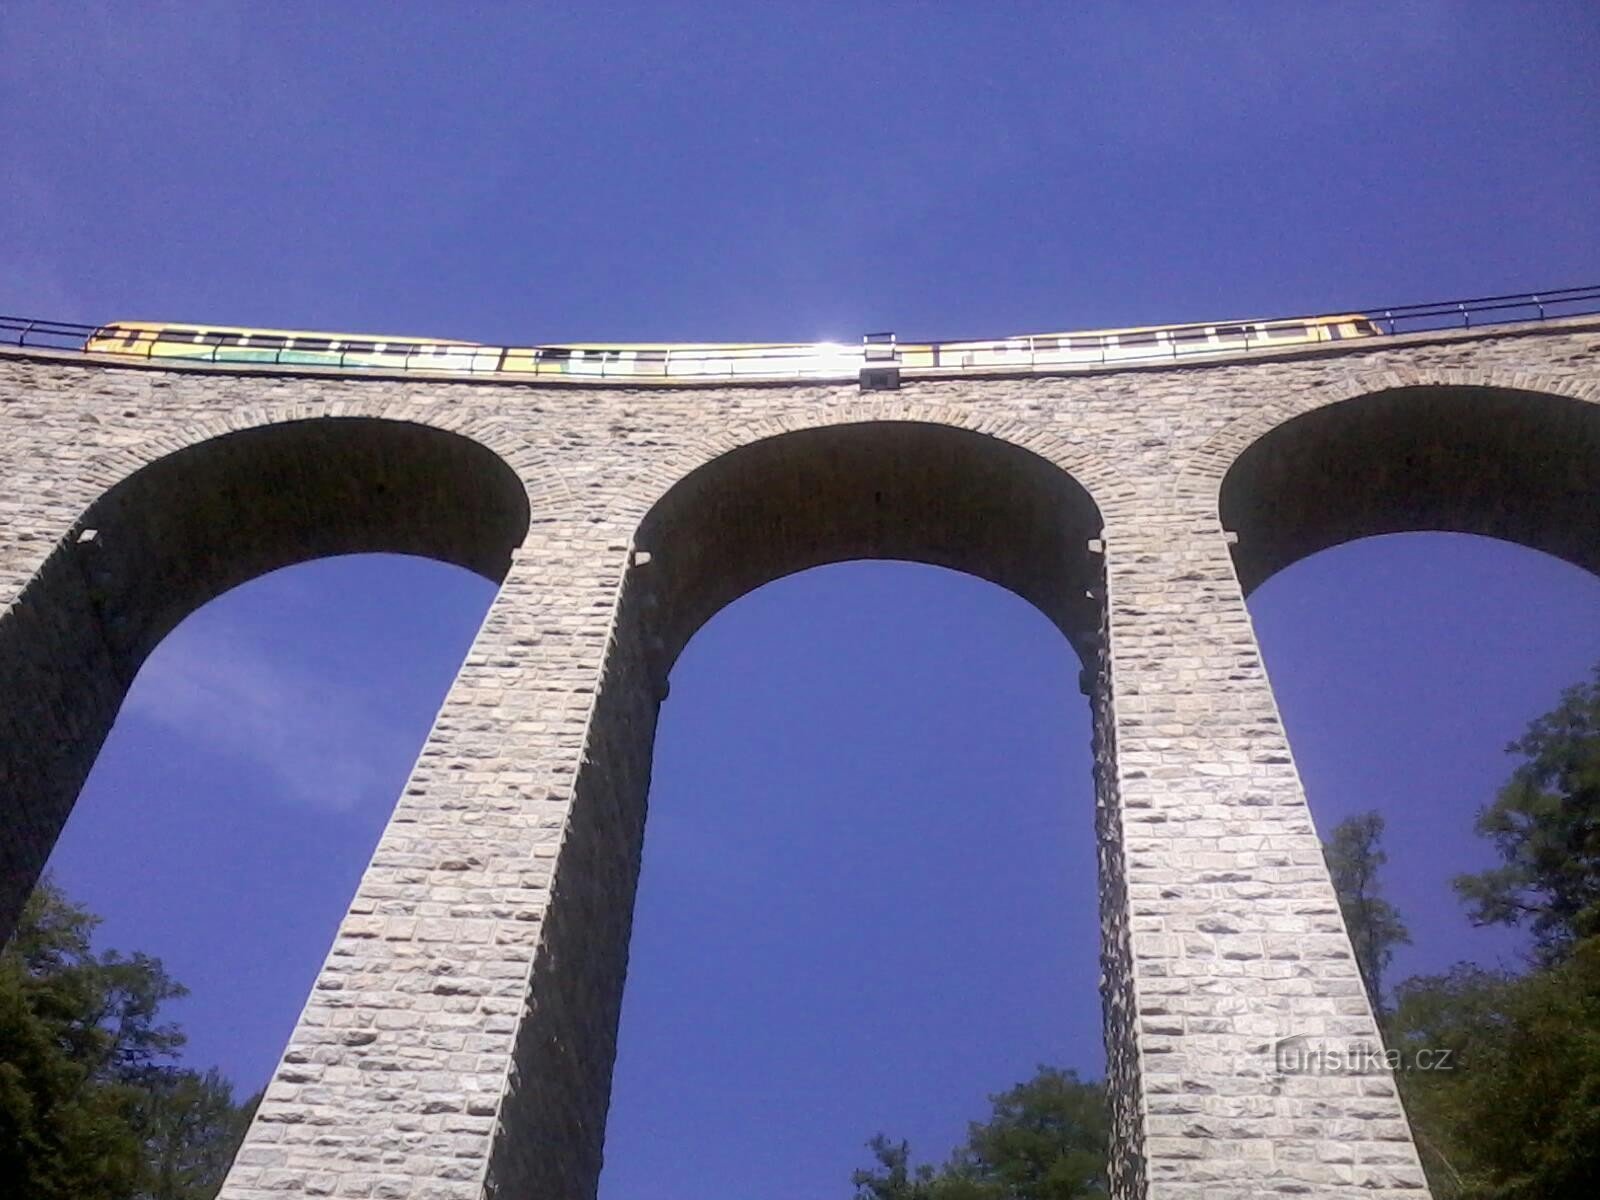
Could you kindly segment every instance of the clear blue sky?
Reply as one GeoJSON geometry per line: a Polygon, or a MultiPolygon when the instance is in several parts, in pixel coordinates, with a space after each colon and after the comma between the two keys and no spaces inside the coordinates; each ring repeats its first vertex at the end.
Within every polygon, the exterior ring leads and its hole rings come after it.
{"type": "MultiPolygon", "coordinates": [[[[616,6],[581,12],[528,6],[142,5],[10,5],[0,29],[0,310],[69,319],[151,318],[427,333],[501,341],[854,337],[867,328],[941,337],[1329,309],[1600,281],[1600,12],[1592,4],[616,6]]],[[[679,661],[663,720],[604,1182],[605,1200],[844,1196],[864,1139],[881,1127],[941,1157],[992,1092],[1044,1061],[1100,1069],[1087,714],[1066,644],[1020,599],[969,578],[903,563],[827,567],[758,591],[715,617],[679,661]]],[[[464,572],[419,560],[358,558],[315,563],[250,583],[192,616],[146,664],[53,862],[60,882],[107,915],[106,942],[158,952],[195,993],[181,1008],[195,1064],[219,1063],[248,1090],[268,1074],[347,899],[492,589],[464,572]]],[[[1600,581],[1529,551],[1476,539],[1426,535],[1361,542],[1308,559],[1265,585],[1251,604],[1320,827],[1375,805],[1391,822],[1389,888],[1417,937],[1396,974],[1512,955],[1514,940],[1466,926],[1447,879],[1488,861],[1469,824],[1509,766],[1500,748],[1600,656],[1600,581]]]]}

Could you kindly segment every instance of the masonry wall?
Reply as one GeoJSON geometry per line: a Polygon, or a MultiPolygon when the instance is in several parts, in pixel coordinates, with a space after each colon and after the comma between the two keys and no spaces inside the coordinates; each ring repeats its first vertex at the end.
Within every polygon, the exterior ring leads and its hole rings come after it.
{"type": "MultiPolygon", "coordinates": [[[[1337,536],[1374,532],[1371,521],[1428,521],[1560,547],[1600,545],[1600,328],[1577,320],[1531,330],[1410,337],[1198,367],[1098,371],[1056,378],[908,380],[899,392],[864,397],[852,386],[602,390],[225,370],[151,370],[45,354],[0,356],[0,666],[9,682],[0,699],[6,897],[26,894],[149,641],[119,631],[160,628],[251,571],[338,549],[416,548],[505,580],[361,883],[223,1195],[229,1200],[318,1195],[442,1198],[591,1196],[598,1173],[657,705],[672,656],[709,609],[770,576],[849,554],[908,554],[997,579],[1043,607],[1084,654],[1095,703],[1108,1057],[1116,1098],[1118,1197],[1423,1196],[1423,1183],[1391,1079],[1287,1076],[1272,1069],[1271,1042],[1293,1034],[1360,1040],[1376,1036],[1244,604],[1244,586],[1330,537],[1311,505],[1286,532],[1248,502],[1271,479],[1248,464],[1227,483],[1250,518],[1233,547],[1217,514],[1227,472],[1262,437],[1311,413],[1402,412],[1411,396],[1491,431],[1506,402],[1561,460],[1562,488],[1522,505],[1468,499],[1400,513],[1379,504],[1337,536]],[[800,430],[828,428],[852,459],[849,481],[884,470],[891,484],[843,501],[845,477],[793,502],[835,507],[786,528],[789,548],[751,566],[759,535],[726,545],[680,573],[638,540],[663,529],[664,499],[706,464],[748,462],[740,448],[775,446],[774,478],[824,479],[800,430]],[[265,493],[207,493],[204,554],[183,553],[187,574],[138,583],[116,548],[155,544],[195,497],[146,486],[188,449],[235,454],[254,430],[278,429],[289,462],[337,426],[347,469],[306,476],[289,510],[249,513],[265,493]],[[990,542],[960,514],[1008,491],[990,542]],[[933,520],[922,501],[955,485],[972,497],[933,520]],[[964,433],[929,440],[889,435],[931,425],[964,433]]],[[[1399,462],[1417,496],[1459,488],[1446,462],[1516,452],[1476,433],[1453,451],[1399,462]]]]}

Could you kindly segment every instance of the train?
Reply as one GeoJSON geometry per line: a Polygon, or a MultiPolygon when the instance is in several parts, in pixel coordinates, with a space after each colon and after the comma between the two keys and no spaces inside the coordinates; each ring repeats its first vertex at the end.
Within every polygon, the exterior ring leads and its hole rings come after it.
{"type": "Polygon", "coordinates": [[[763,381],[848,379],[876,363],[927,373],[1052,371],[1112,363],[1183,359],[1263,348],[1282,348],[1382,335],[1382,327],[1364,314],[1346,314],[1321,317],[1181,324],[1028,335],[973,341],[898,342],[889,334],[869,335],[860,343],[579,343],[510,347],[447,339],[117,320],[94,329],[82,348],[94,353],[156,359],[510,377],[585,383],[689,384],[731,380],[763,381]]]}

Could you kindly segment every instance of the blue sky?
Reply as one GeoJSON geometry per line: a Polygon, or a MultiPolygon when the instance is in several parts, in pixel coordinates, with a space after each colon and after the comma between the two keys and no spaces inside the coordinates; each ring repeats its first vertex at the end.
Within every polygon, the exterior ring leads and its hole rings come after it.
{"type": "MultiPolygon", "coordinates": [[[[155,318],[423,333],[522,343],[576,339],[958,336],[1332,309],[1600,281],[1600,14],[1591,4],[618,6],[139,5],[11,5],[0,29],[0,310],[68,319],[155,318]]],[[[663,719],[603,1191],[606,1199],[845,1194],[864,1139],[881,1127],[940,1157],[995,1091],[1044,1061],[1100,1069],[1087,713],[1068,648],[1028,604],[974,579],[907,564],[846,564],[788,579],[733,604],[701,631],[678,664],[663,719]]],[[[196,613],[157,650],[138,680],[53,862],[60,881],[107,915],[106,941],[156,951],[195,992],[181,1009],[196,1064],[219,1063],[249,1089],[270,1071],[345,902],[493,589],[462,571],[418,560],[361,558],[314,563],[252,582],[196,613]]],[[[1370,540],[1317,555],[1265,584],[1251,605],[1320,827],[1375,805],[1391,822],[1389,888],[1417,937],[1395,974],[1514,954],[1515,940],[1466,925],[1447,878],[1488,862],[1470,819],[1509,768],[1501,747],[1600,656],[1600,581],[1536,553],[1477,539],[1423,535],[1370,540]]]]}

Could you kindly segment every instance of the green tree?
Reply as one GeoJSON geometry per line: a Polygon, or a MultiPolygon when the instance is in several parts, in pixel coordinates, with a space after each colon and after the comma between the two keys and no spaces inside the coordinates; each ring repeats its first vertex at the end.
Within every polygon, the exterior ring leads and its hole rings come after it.
{"type": "Polygon", "coordinates": [[[1453,1070],[1404,1070],[1398,1078],[1434,1194],[1441,1200],[1585,1200],[1600,1193],[1600,672],[1598,666],[1593,682],[1568,689],[1554,709],[1532,722],[1523,737],[1507,749],[1523,758],[1492,804],[1479,811],[1477,831],[1493,840],[1503,863],[1493,870],[1458,877],[1455,884],[1476,923],[1529,927],[1536,951],[1533,968],[1522,974],[1461,964],[1446,974],[1413,978],[1399,985],[1387,1033],[1405,1061],[1416,1064],[1421,1050],[1435,1063],[1444,1051],[1453,1070]]]}
{"type": "Polygon", "coordinates": [[[1524,757],[1494,801],[1479,813],[1476,830],[1493,840],[1503,865],[1485,872],[1459,876],[1454,883],[1478,924],[1528,925],[1541,963],[1561,960],[1579,939],[1600,933],[1600,665],[1596,665],[1593,681],[1567,689],[1556,708],[1533,721],[1522,738],[1508,746],[1508,752],[1524,757]]]}
{"type": "Polygon", "coordinates": [[[237,1151],[259,1099],[259,1094],[241,1106],[234,1103],[231,1084],[214,1069],[203,1074],[187,1070],[162,1073],[145,1088],[137,1126],[143,1138],[145,1169],[138,1200],[208,1200],[215,1195],[237,1151]]]}
{"type": "Polygon", "coordinates": [[[909,1162],[909,1144],[904,1140],[893,1142],[882,1134],[877,1134],[867,1144],[875,1160],[875,1167],[854,1171],[852,1178],[857,1200],[932,1200],[935,1173],[929,1165],[914,1167],[909,1162]]]}
{"type": "Polygon", "coordinates": [[[0,953],[0,1178],[7,1194],[39,1200],[207,1200],[217,1192],[241,1133],[243,1117],[221,1077],[182,1069],[173,1063],[185,1039],[174,1025],[159,1020],[162,1004],[186,993],[153,957],[93,951],[92,938],[98,919],[45,880],[34,890],[11,940],[0,953]]]}
{"type": "Polygon", "coordinates": [[[1437,1200],[1590,1200],[1600,1192],[1600,937],[1578,942],[1563,962],[1519,976],[1462,964],[1445,975],[1413,978],[1399,986],[1390,1037],[1415,1062],[1415,1050],[1426,1049],[1437,1063],[1440,1050],[1449,1051],[1448,1069],[1403,1071],[1400,1084],[1437,1200]]]}
{"type": "Polygon", "coordinates": [[[1324,845],[1324,854],[1371,1006],[1381,1016],[1385,1011],[1383,980],[1396,946],[1410,944],[1410,935],[1396,908],[1381,896],[1380,870],[1388,861],[1381,844],[1385,823],[1381,814],[1373,811],[1349,817],[1336,826],[1324,845]]]}
{"type": "Polygon", "coordinates": [[[1033,1078],[991,1098],[992,1110],[989,1120],[970,1124],[967,1140],[939,1170],[927,1165],[912,1167],[907,1142],[894,1142],[880,1134],[868,1143],[877,1165],[852,1174],[857,1200],[1074,1200],[1105,1195],[1108,1121],[1102,1084],[1080,1081],[1074,1072],[1041,1066],[1033,1078]]]}

